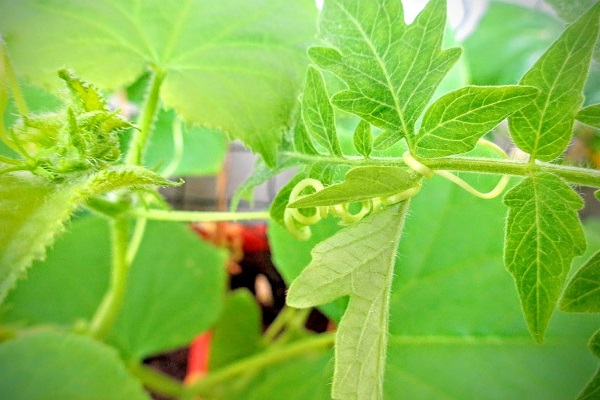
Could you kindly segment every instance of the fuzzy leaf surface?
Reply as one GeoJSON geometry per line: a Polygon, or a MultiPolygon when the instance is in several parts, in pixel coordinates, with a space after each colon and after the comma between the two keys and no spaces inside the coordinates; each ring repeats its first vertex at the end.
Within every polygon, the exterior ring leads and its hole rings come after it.
{"type": "Polygon", "coordinates": [[[532,335],[538,342],[542,342],[549,321],[561,293],[573,258],[582,254],[586,247],[586,240],[576,211],[583,207],[583,200],[561,179],[551,174],[543,173],[525,179],[505,195],[504,202],[509,208],[506,226],[506,234],[504,255],[506,266],[515,279],[524,315],[532,335]]]}
{"type": "Polygon", "coordinates": [[[315,247],[312,252],[312,262],[290,286],[287,299],[289,306],[303,308],[324,304],[343,296],[350,296],[348,307],[341,321],[336,335],[335,360],[336,360],[332,392],[333,399],[383,399],[383,384],[387,347],[389,301],[396,251],[400,238],[408,203],[404,202],[372,214],[355,224],[347,227],[315,247]]]}
{"type": "Polygon", "coordinates": [[[325,148],[330,155],[342,156],[336,132],[334,111],[329,99],[323,76],[317,69],[311,66],[308,70],[302,100],[302,117],[307,131],[314,140],[325,148]]]}
{"type": "MultiPolygon", "coordinates": [[[[550,323],[544,344],[538,344],[532,339],[524,321],[512,277],[502,266],[502,251],[506,208],[499,199],[483,201],[441,178],[436,177],[424,181],[422,190],[412,202],[397,256],[390,302],[389,334],[384,394],[386,399],[490,399],[559,400],[576,398],[598,368],[598,361],[587,348],[587,343],[600,324],[599,315],[556,312],[550,323]]],[[[275,263],[287,282],[292,282],[311,261],[310,252],[315,245],[341,229],[336,219],[328,218],[311,227],[314,235],[307,242],[299,241],[276,223],[270,224],[269,235],[275,263]]],[[[485,191],[494,188],[498,177],[488,176],[471,177],[466,174],[460,176],[485,191]]],[[[337,322],[345,310],[344,298],[320,309],[337,322]]],[[[598,223],[589,226],[589,242],[598,243],[598,223]]]]}
{"type": "Polygon", "coordinates": [[[563,310],[569,312],[586,312],[591,313],[596,312],[600,312],[600,250],[580,268],[581,269],[573,276],[566,289],[561,300],[560,307],[563,310]]]}
{"type": "Polygon", "coordinates": [[[371,153],[373,149],[373,134],[369,123],[363,120],[361,120],[357,126],[354,133],[353,140],[354,145],[356,150],[362,155],[367,159],[371,153]]]}
{"type": "Polygon", "coordinates": [[[593,127],[600,128],[600,104],[595,104],[586,107],[580,110],[575,118],[579,121],[593,127]]]}
{"type": "Polygon", "coordinates": [[[317,47],[309,49],[309,56],[319,66],[336,74],[348,84],[348,89],[338,93],[332,99],[333,104],[344,110],[355,114],[377,127],[394,131],[398,139],[405,135],[414,136],[414,124],[432,97],[437,86],[459,58],[461,50],[456,48],[442,51],[441,47],[446,23],[446,3],[441,0],[431,0],[412,24],[408,25],[404,22],[404,13],[401,2],[396,0],[331,0],[325,2],[320,21],[321,36],[330,47],[317,47]]]}
{"type": "Polygon", "coordinates": [[[521,79],[520,84],[536,87],[542,92],[535,100],[509,118],[509,126],[512,138],[517,146],[535,159],[550,161],[561,155],[571,138],[575,117],[584,101],[583,90],[588,74],[592,55],[598,34],[600,7],[600,2],[566,29],[563,33],[521,79]]]}
{"type": "Polygon", "coordinates": [[[150,67],[165,71],[167,75],[161,90],[161,98],[168,109],[172,107],[188,121],[222,130],[234,138],[239,139],[264,157],[269,165],[275,164],[275,149],[280,139],[281,130],[289,123],[289,115],[295,104],[307,62],[305,52],[314,35],[316,9],[313,1],[262,0],[244,1],[230,0],[215,2],[189,0],[176,7],[165,1],[78,0],[20,1],[1,0],[0,5],[0,23],[17,71],[38,84],[52,85],[52,72],[65,65],[103,89],[114,90],[131,84],[150,67]],[[103,62],[89,62],[92,50],[95,58],[103,62]]]}
{"type": "Polygon", "coordinates": [[[109,398],[116,400],[147,400],[151,397],[143,390],[141,383],[128,373],[121,359],[114,349],[89,337],[62,332],[42,331],[21,336],[0,345],[0,393],[6,398],[17,400],[45,399],[78,400],[100,400],[109,398]]]}
{"type": "Polygon", "coordinates": [[[307,196],[293,202],[288,206],[293,208],[327,206],[352,202],[358,202],[381,197],[388,197],[418,185],[422,177],[408,170],[398,167],[370,166],[368,167],[358,167],[350,170],[346,175],[344,182],[327,187],[319,192],[307,196]]]}
{"type": "Polygon", "coordinates": [[[4,299],[8,292],[15,284],[18,278],[22,277],[33,261],[44,257],[46,248],[63,229],[63,225],[75,208],[78,196],[74,192],[77,187],[76,183],[68,183],[55,185],[43,178],[28,174],[1,174],[0,179],[0,241],[0,304],[4,299]]]}
{"type": "Polygon", "coordinates": [[[530,103],[540,92],[534,87],[514,86],[483,87],[473,86],[467,86],[445,95],[432,104],[425,114],[415,145],[415,151],[417,155],[428,158],[441,157],[468,152],[474,148],[478,139],[492,129],[508,116],[530,103]]]}

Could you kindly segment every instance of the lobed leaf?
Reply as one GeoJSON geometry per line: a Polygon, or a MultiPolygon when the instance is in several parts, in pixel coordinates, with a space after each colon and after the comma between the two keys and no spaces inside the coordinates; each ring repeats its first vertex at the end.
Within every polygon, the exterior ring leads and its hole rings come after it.
{"type": "Polygon", "coordinates": [[[16,338],[0,345],[0,393],[5,397],[14,400],[49,399],[74,400],[100,400],[108,398],[116,400],[149,400],[149,396],[143,389],[141,383],[128,373],[122,361],[115,350],[88,337],[64,332],[46,331],[42,330],[16,338]]]}
{"type": "Polygon", "coordinates": [[[415,142],[415,151],[417,155],[428,158],[441,157],[464,153],[472,150],[480,138],[492,129],[508,116],[530,103],[540,93],[536,88],[523,86],[505,86],[489,87],[467,86],[445,95],[432,104],[426,112],[417,138],[415,142]]]}
{"type": "MultiPolygon", "coordinates": [[[[499,199],[481,201],[455,185],[439,177],[425,180],[418,199],[413,200],[397,254],[390,304],[390,322],[384,395],[386,399],[503,399],[558,400],[575,398],[598,367],[598,361],[588,350],[586,344],[600,324],[599,315],[556,312],[551,321],[544,344],[540,345],[532,340],[524,321],[512,278],[502,267],[502,242],[506,208],[499,199]]],[[[333,217],[312,226],[312,236],[307,242],[299,241],[278,224],[272,223],[268,229],[274,261],[288,284],[310,263],[312,247],[341,229],[333,217]]],[[[319,309],[338,322],[345,309],[347,298],[342,298],[319,309]]],[[[476,177],[465,174],[460,177],[486,190],[495,186],[498,177],[484,175],[476,177]]],[[[589,243],[597,248],[600,230],[597,224],[589,224],[589,243]]]]}
{"type": "Polygon", "coordinates": [[[345,178],[344,182],[330,186],[316,193],[304,197],[295,201],[287,206],[294,208],[328,206],[353,202],[367,201],[374,198],[387,197],[397,194],[410,188],[419,186],[422,176],[412,173],[413,172],[399,167],[371,166],[367,167],[359,167],[349,170],[345,178]]]}
{"type": "Polygon", "coordinates": [[[545,331],[562,290],[573,258],[583,253],[586,247],[586,240],[576,211],[583,207],[583,201],[563,180],[552,174],[542,173],[525,179],[518,185],[505,194],[504,201],[509,208],[506,226],[506,231],[504,255],[506,266],[515,279],[524,315],[532,336],[539,342],[543,341],[545,331]]]}
{"type": "Polygon", "coordinates": [[[561,310],[569,312],[586,312],[591,313],[596,312],[600,312],[600,250],[587,261],[573,277],[569,283],[561,299],[560,306],[561,310]]]}
{"type": "Polygon", "coordinates": [[[343,296],[350,296],[349,304],[336,333],[335,366],[332,394],[333,399],[383,399],[383,384],[387,347],[387,333],[389,301],[396,251],[401,234],[408,201],[368,216],[354,225],[350,225],[319,244],[313,250],[311,263],[290,286],[287,302],[290,306],[302,308],[324,304],[343,296]]]}
{"type": "Polygon", "coordinates": [[[361,119],[356,127],[353,138],[353,142],[356,150],[362,155],[368,159],[373,149],[373,136],[371,128],[369,123],[361,119]]]}
{"type": "Polygon", "coordinates": [[[377,127],[395,132],[397,140],[406,135],[409,141],[414,134],[414,124],[432,97],[438,85],[460,56],[461,50],[457,48],[442,51],[441,47],[446,21],[446,5],[444,0],[431,0],[411,25],[406,25],[401,2],[396,0],[331,0],[325,2],[320,21],[321,36],[332,47],[316,47],[309,49],[309,56],[319,66],[336,74],[348,84],[348,89],[333,96],[332,103],[338,107],[355,114],[377,127]]]}
{"type": "Polygon", "coordinates": [[[342,155],[337,136],[334,112],[330,102],[323,77],[317,69],[311,66],[308,70],[301,104],[302,118],[306,129],[310,135],[315,141],[326,149],[328,153],[336,156],[341,157],[342,155]]]}
{"type": "Polygon", "coordinates": [[[244,1],[230,0],[215,2],[192,0],[178,7],[164,1],[78,0],[28,0],[16,2],[4,0],[0,2],[0,23],[17,71],[38,84],[52,85],[52,72],[65,65],[103,89],[113,90],[130,85],[150,67],[167,73],[160,94],[166,108],[173,108],[189,122],[221,129],[232,137],[241,140],[264,157],[269,166],[275,165],[275,150],[295,104],[306,65],[305,49],[314,37],[316,8],[313,1],[261,0],[244,1]],[[92,50],[95,58],[103,62],[89,62],[92,50]]]}
{"type": "Polygon", "coordinates": [[[563,32],[563,33],[522,78],[519,84],[537,87],[542,92],[535,100],[509,118],[509,128],[515,144],[522,150],[530,154],[533,159],[550,161],[561,155],[571,138],[575,117],[584,101],[582,92],[586,81],[595,44],[598,36],[600,9],[600,3],[596,5],[563,32]]]}
{"type": "Polygon", "coordinates": [[[576,118],[579,121],[583,123],[593,127],[600,128],[600,104],[595,104],[586,107],[582,109],[577,113],[576,118]]]}

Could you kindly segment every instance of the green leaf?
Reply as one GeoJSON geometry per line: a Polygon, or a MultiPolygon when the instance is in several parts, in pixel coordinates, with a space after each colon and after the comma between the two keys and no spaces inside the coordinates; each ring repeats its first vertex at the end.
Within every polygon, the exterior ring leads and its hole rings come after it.
{"type": "Polygon", "coordinates": [[[371,153],[373,149],[373,136],[370,125],[369,123],[361,119],[355,130],[353,138],[354,145],[357,151],[367,159],[371,153]]]}
{"type": "Polygon", "coordinates": [[[143,167],[133,166],[114,166],[98,172],[92,175],[82,186],[78,191],[82,196],[87,197],[126,188],[140,188],[150,186],[181,186],[182,182],[173,182],[143,167]]]}
{"type": "Polygon", "coordinates": [[[294,146],[294,150],[300,153],[305,154],[315,155],[320,154],[315,148],[310,138],[303,120],[300,117],[295,127],[294,132],[293,140],[294,146]]]}
{"type": "Polygon", "coordinates": [[[209,369],[213,371],[224,367],[238,360],[256,353],[261,350],[261,332],[262,326],[260,310],[252,294],[244,289],[239,289],[228,295],[225,301],[222,313],[214,328],[214,334],[211,344],[209,369]]]}
{"type": "MultiPolygon", "coordinates": [[[[595,375],[583,391],[578,398],[578,400],[592,400],[597,398],[600,394],[600,370],[599,368],[595,375]]],[[[600,330],[594,334],[589,343],[589,347],[592,352],[596,357],[600,358],[600,330]]]]}
{"type": "MultiPolygon", "coordinates": [[[[481,201],[443,178],[436,177],[424,181],[422,190],[412,203],[397,254],[390,304],[388,355],[384,390],[386,399],[431,399],[435,400],[460,399],[574,399],[597,369],[598,362],[585,345],[600,325],[600,317],[592,314],[570,314],[557,312],[551,320],[544,344],[537,344],[530,336],[522,315],[513,280],[502,266],[503,227],[506,211],[500,199],[481,201]]],[[[275,263],[288,283],[310,263],[310,249],[340,229],[335,219],[329,218],[311,227],[314,235],[306,242],[299,242],[283,228],[273,223],[269,226],[269,237],[275,263]]],[[[483,175],[476,177],[465,174],[460,177],[483,190],[494,188],[498,177],[483,175]]],[[[327,315],[335,318],[343,312],[343,305],[327,306],[327,315]]],[[[598,223],[590,225],[589,234],[596,237],[600,231],[598,223]]]]}
{"type": "Polygon", "coordinates": [[[8,292],[15,284],[18,278],[24,276],[26,270],[33,261],[44,257],[45,249],[63,229],[63,225],[75,208],[79,196],[74,193],[77,183],[53,184],[46,179],[28,174],[14,174],[0,174],[0,237],[0,304],[4,299],[8,292]]]}
{"type": "Polygon", "coordinates": [[[600,367],[595,375],[577,399],[580,400],[592,400],[597,399],[600,394],[600,367]]]}
{"type": "Polygon", "coordinates": [[[428,158],[441,157],[469,152],[475,147],[477,140],[492,129],[508,116],[530,103],[540,92],[534,87],[512,86],[486,87],[468,86],[445,95],[432,104],[425,114],[415,145],[415,151],[417,155],[428,158]]]}
{"type": "Polygon", "coordinates": [[[583,200],[563,180],[551,174],[543,173],[525,179],[505,195],[504,202],[509,208],[506,226],[506,233],[504,257],[507,269],[514,276],[526,321],[533,336],[538,342],[542,342],[548,323],[561,293],[573,258],[582,254],[586,247],[586,240],[576,211],[583,207],[583,200]]]}
{"type": "Polygon", "coordinates": [[[390,293],[397,247],[401,234],[408,201],[373,214],[353,225],[347,227],[315,247],[312,252],[312,262],[290,286],[286,303],[294,307],[305,308],[327,303],[343,296],[350,296],[348,307],[338,327],[335,351],[336,361],[332,393],[332,397],[338,399],[382,399],[388,335],[387,331],[390,293]]]}
{"type": "Polygon", "coordinates": [[[161,91],[161,98],[167,108],[173,108],[189,122],[221,129],[232,137],[241,140],[263,156],[269,165],[275,165],[275,148],[280,140],[282,128],[288,125],[290,113],[295,104],[307,62],[304,50],[314,37],[316,8],[313,1],[262,0],[256,1],[225,0],[214,3],[194,0],[177,7],[161,1],[137,2],[77,0],[40,2],[36,0],[15,2],[0,1],[0,23],[17,71],[38,84],[52,85],[52,72],[65,65],[103,89],[112,90],[124,87],[133,82],[149,67],[167,72],[161,91]],[[102,62],[90,62],[92,57],[102,62]]]}
{"type": "MultiPolygon", "coordinates": [[[[196,335],[208,328],[215,322],[220,312],[225,286],[225,255],[202,241],[187,227],[178,223],[149,222],[139,253],[131,267],[124,305],[108,340],[129,358],[142,358],[149,355],[187,345],[196,335]]],[[[110,241],[106,221],[95,217],[86,217],[74,221],[69,231],[59,239],[48,255],[47,261],[31,270],[28,278],[7,296],[2,318],[8,322],[28,324],[50,324],[71,325],[91,318],[108,288],[110,264],[110,241]]]]}
{"type": "Polygon", "coordinates": [[[459,58],[461,50],[457,48],[442,51],[441,47],[446,21],[446,5],[444,0],[432,0],[410,26],[405,24],[401,2],[394,0],[355,0],[351,1],[331,0],[324,3],[320,25],[321,35],[332,48],[310,48],[309,53],[311,59],[321,67],[334,73],[346,82],[348,90],[337,93],[332,100],[333,104],[342,109],[354,113],[375,126],[393,131],[398,139],[405,135],[410,139],[414,134],[414,124],[432,97],[437,86],[459,58]]]}
{"type": "Polygon", "coordinates": [[[600,104],[595,104],[584,108],[579,111],[576,116],[576,119],[581,122],[593,127],[600,128],[600,104]]]}
{"type": "Polygon", "coordinates": [[[561,310],[569,312],[600,312],[600,250],[594,256],[587,261],[584,265],[573,277],[569,283],[562,297],[560,305],[561,310]]]}
{"type": "Polygon", "coordinates": [[[310,136],[314,138],[316,142],[327,149],[328,153],[334,155],[341,157],[342,155],[337,136],[334,112],[330,102],[323,77],[317,69],[311,66],[308,70],[302,100],[302,117],[306,128],[310,136]]]}
{"type": "Polygon", "coordinates": [[[3,396],[12,400],[29,400],[33,399],[46,400],[98,400],[110,398],[116,400],[147,400],[151,398],[143,390],[141,384],[128,373],[118,355],[113,349],[88,337],[53,331],[42,331],[25,335],[0,345],[0,392],[3,396]]]}
{"type": "Polygon", "coordinates": [[[531,155],[532,159],[550,161],[561,155],[571,138],[575,117],[584,101],[582,92],[590,66],[591,57],[598,34],[600,4],[598,4],[567,28],[563,33],[526,74],[521,80],[519,84],[537,87],[542,92],[534,101],[509,118],[509,127],[513,140],[518,147],[531,155]]]}
{"type": "Polygon", "coordinates": [[[392,196],[410,188],[418,186],[421,180],[422,176],[405,169],[399,167],[373,166],[367,167],[359,167],[351,169],[346,175],[344,182],[327,187],[319,192],[304,197],[288,205],[288,207],[298,208],[307,207],[329,206],[347,203],[364,201],[376,198],[392,196]]]}

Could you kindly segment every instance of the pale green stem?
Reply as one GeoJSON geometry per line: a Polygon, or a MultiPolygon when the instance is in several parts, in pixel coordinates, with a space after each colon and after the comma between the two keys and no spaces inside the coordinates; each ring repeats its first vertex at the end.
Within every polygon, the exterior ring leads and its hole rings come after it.
{"type": "Polygon", "coordinates": [[[153,73],[149,89],[142,112],[138,121],[139,130],[135,130],[129,146],[128,152],[126,156],[125,163],[131,165],[141,165],[143,160],[144,153],[149,141],[153,123],[159,107],[160,89],[166,75],[165,71],[155,70],[153,73]]]}
{"type": "Polygon", "coordinates": [[[174,379],[169,376],[144,365],[136,362],[129,365],[129,371],[150,390],[156,393],[160,393],[162,395],[174,397],[181,397],[184,393],[184,385],[179,381],[174,379]]]}
{"type": "Polygon", "coordinates": [[[173,157],[171,161],[167,166],[161,173],[161,175],[168,177],[174,174],[180,164],[183,157],[184,146],[183,137],[183,123],[181,117],[177,116],[174,121],[172,126],[173,140],[174,148],[173,157]]]}
{"type": "Polygon", "coordinates": [[[184,389],[186,400],[196,396],[209,394],[212,389],[221,384],[230,380],[239,375],[249,371],[257,371],[269,366],[297,357],[305,355],[309,352],[322,350],[330,348],[334,343],[335,339],[334,334],[327,333],[322,334],[287,345],[283,347],[278,347],[270,351],[265,351],[230,365],[223,369],[214,372],[207,375],[200,380],[184,389]]]}
{"type": "Polygon", "coordinates": [[[111,221],[111,255],[112,260],[110,285],[106,294],[91,322],[89,332],[91,336],[99,340],[105,339],[110,332],[122,307],[127,285],[129,270],[129,266],[127,257],[128,247],[128,219],[120,217],[111,221]]]}
{"type": "Polygon", "coordinates": [[[126,260],[128,265],[132,264],[139,249],[144,235],[147,223],[147,218],[138,218],[135,225],[131,239],[128,246],[127,251],[126,260]]]}
{"type": "MultiPolygon", "coordinates": [[[[474,158],[460,157],[443,157],[434,159],[418,159],[419,162],[433,170],[445,170],[518,176],[528,176],[535,172],[546,172],[555,174],[573,184],[600,188],[600,170],[553,164],[539,161],[532,165],[527,162],[499,159],[472,157],[474,158]]],[[[401,159],[379,158],[371,158],[367,159],[356,157],[339,158],[335,157],[306,155],[287,151],[284,155],[306,162],[325,162],[333,164],[353,166],[406,166],[405,162],[401,159]]]]}
{"type": "Polygon", "coordinates": [[[267,345],[273,342],[276,337],[280,334],[288,323],[290,319],[295,315],[296,309],[290,307],[286,305],[279,313],[273,322],[272,322],[264,333],[262,338],[263,344],[267,345]]]}
{"type": "Polygon", "coordinates": [[[185,211],[143,210],[145,209],[139,209],[131,212],[131,215],[140,218],[146,218],[152,220],[172,221],[181,222],[208,222],[231,221],[254,220],[268,220],[270,217],[269,212],[207,212],[185,211]]]}

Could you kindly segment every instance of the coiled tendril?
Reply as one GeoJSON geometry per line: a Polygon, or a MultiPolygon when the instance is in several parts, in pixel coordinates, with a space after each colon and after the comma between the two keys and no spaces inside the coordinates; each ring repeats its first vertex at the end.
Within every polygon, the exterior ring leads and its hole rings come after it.
{"type": "MultiPolygon", "coordinates": [[[[339,217],[344,223],[353,223],[359,221],[371,212],[376,212],[384,206],[395,204],[415,196],[421,190],[421,180],[417,185],[388,197],[379,197],[366,200],[360,202],[361,208],[357,213],[350,213],[350,203],[345,203],[329,206],[307,207],[303,210],[314,210],[311,214],[305,215],[297,208],[286,207],[284,214],[284,223],[287,229],[297,238],[301,240],[308,240],[311,235],[310,225],[314,225],[329,214],[339,217]]],[[[493,199],[503,192],[509,181],[509,176],[504,175],[497,184],[495,188],[488,192],[482,193],[451,172],[444,170],[433,170],[416,160],[407,150],[402,157],[403,161],[409,168],[426,178],[430,178],[434,175],[438,175],[456,184],[471,194],[484,199],[493,199]]],[[[290,204],[305,197],[326,189],[321,181],[311,178],[306,178],[297,183],[291,191],[289,199],[290,204]],[[311,193],[307,194],[302,193],[309,188],[313,189],[311,193]]],[[[477,143],[496,152],[504,158],[509,158],[507,154],[497,145],[481,138],[477,143]]]]}

